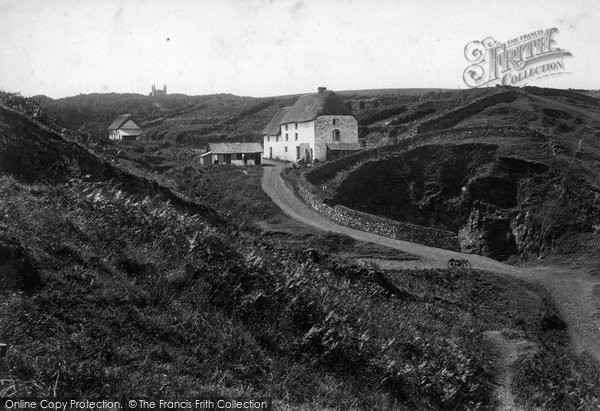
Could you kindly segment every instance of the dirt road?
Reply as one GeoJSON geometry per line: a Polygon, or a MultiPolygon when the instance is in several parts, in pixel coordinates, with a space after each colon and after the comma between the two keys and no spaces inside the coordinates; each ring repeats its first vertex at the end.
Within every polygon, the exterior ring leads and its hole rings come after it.
{"type": "Polygon", "coordinates": [[[574,347],[578,352],[587,351],[600,361],[600,293],[594,291],[594,286],[600,288],[600,278],[581,271],[561,269],[550,267],[540,267],[525,269],[505,264],[486,257],[475,255],[466,255],[461,253],[393,239],[353,229],[339,225],[322,216],[296,197],[286,185],[280,175],[285,165],[280,163],[265,161],[264,173],[262,181],[262,188],[276,205],[288,216],[304,224],[318,229],[345,234],[361,241],[372,242],[413,254],[419,257],[421,261],[387,261],[383,263],[387,268],[445,268],[449,258],[468,258],[474,268],[512,276],[540,284],[550,293],[566,322],[573,337],[574,347]]]}

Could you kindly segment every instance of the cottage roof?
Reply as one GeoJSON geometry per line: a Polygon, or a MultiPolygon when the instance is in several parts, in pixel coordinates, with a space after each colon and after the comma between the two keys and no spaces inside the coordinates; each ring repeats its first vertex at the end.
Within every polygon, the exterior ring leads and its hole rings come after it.
{"type": "Polygon", "coordinates": [[[280,135],[280,127],[281,121],[287,112],[291,107],[284,107],[280,108],[268,124],[264,127],[262,134],[265,135],[280,135]]]}
{"type": "Polygon", "coordinates": [[[329,90],[325,90],[317,93],[300,96],[294,105],[288,109],[280,124],[295,122],[302,122],[311,121],[322,115],[353,115],[352,113],[335,93],[329,90]]]}
{"type": "Polygon", "coordinates": [[[246,143],[234,142],[232,143],[209,143],[207,151],[211,151],[215,154],[223,154],[246,153],[263,153],[263,146],[259,143],[246,143]]]}
{"type": "Polygon", "coordinates": [[[329,149],[333,151],[355,151],[360,150],[363,148],[357,143],[330,143],[326,144],[329,149]]]}
{"type": "Polygon", "coordinates": [[[111,124],[108,128],[110,130],[116,130],[120,129],[122,125],[131,119],[132,115],[130,114],[122,114],[117,117],[111,124]]]}

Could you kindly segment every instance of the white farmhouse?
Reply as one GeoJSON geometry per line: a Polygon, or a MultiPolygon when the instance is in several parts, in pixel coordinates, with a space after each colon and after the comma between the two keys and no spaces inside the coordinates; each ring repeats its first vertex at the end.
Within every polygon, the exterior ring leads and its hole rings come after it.
{"type": "Polygon", "coordinates": [[[310,163],[316,160],[321,161],[339,157],[361,149],[358,140],[358,122],[352,113],[333,91],[329,91],[319,86],[318,93],[300,96],[294,105],[279,110],[263,131],[265,158],[293,161],[302,161],[310,163]]]}
{"type": "Polygon", "coordinates": [[[109,139],[114,140],[134,140],[143,134],[143,130],[133,121],[130,114],[124,114],[118,116],[108,128],[109,132],[109,139]]]}

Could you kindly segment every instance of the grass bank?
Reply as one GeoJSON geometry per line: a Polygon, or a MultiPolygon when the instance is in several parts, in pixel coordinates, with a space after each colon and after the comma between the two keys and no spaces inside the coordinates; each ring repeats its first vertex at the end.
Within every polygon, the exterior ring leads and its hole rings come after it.
{"type": "MultiPolygon", "coordinates": [[[[161,200],[126,194],[115,185],[74,180],[62,185],[27,184],[8,176],[0,177],[0,222],[4,235],[18,240],[39,272],[43,286],[28,294],[16,289],[3,289],[0,307],[0,341],[11,345],[0,371],[0,396],[59,396],[116,398],[123,396],[165,397],[211,395],[272,396],[280,406],[341,409],[358,408],[448,408],[473,409],[491,406],[494,379],[493,356],[482,337],[482,331],[504,325],[538,327],[549,307],[544,299],[522,285],[484,273],[464,274],[452,271],[418,271],[396,275],[356,266],[329,254],[320,260],[304,256],[301,248],[269,236],[216,229],[202,215],[186,213],[161,200]],[[408,294],[394,294],[372,279],[382,275],[393,280],[398,288],[408,290],[408,294]],[[522,317],[506,317],[507,310],[522,317]],[[490,294],[494,300],[484,304],[490,294]]],[[[244,212],[245,193],[259,198],[258,170],[237,168],[203,170],[214,182],[209,185],[223,187],[223,194],[214,191],[211,202],[221,205],[234,221],[244,221],[246,215],[262,215],[263,209],[244,212]]],[[[324,233],[318,240],[331,253],[357,245],[324,233]]],[[[587,374],[582,374],[579,393],[584,405],[594,404],[587,374]]],[[[541,355],[542,365],[553,364],[541,355]]],[[[266,222],[274,217],[265,212],[266,222]]]]}

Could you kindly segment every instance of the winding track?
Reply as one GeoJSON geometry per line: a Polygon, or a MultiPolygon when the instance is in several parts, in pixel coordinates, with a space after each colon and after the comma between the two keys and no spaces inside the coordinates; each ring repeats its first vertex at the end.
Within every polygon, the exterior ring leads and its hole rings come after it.
{"type": "MultiPolygon", "coordinates": [[[[542,285],[550,294],[568,325],[576,352],[586,351],[600,361],[600,298],[592,292],[595,285],[600,287],[600,279],[581,271],[548,267],[540,267],[525,269],[505,264],[487,257],[476,255],[468,255],[469,260],[474,268],[512,276],[542,285]]],[[[396,262],[386,262],[386,268],[446,268],[447,261],[451,258],[465,258],[465,254],[389,238],[339,225],[324,217],[297,198],[285,184],[280,174],[286,165],[265,160],[262,188],[269,197],[286,215],[304,224],[318,229],[347,235],[357,240],[375,243],[419,256],[420,261],[396,262]]]]}

